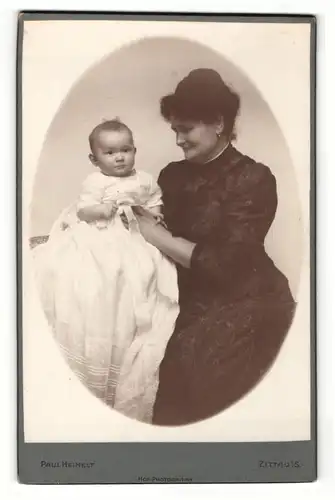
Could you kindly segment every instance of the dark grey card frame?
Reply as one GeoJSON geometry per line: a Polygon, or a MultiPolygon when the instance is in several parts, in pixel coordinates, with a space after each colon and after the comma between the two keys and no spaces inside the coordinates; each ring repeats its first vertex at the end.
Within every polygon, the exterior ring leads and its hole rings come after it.
{"type": "Polygon", "coordinates": [[[204,483],[219,483],[312,482],[317,476],[316,340],[316,17],[309,15],[205,14],[192,14],[97,12],[26,11],[18,14],[17,71],[17,253],[18,357],[18,405],[17,430],[18,478],[20,482],[28,484],[107,484],[204,483]],[[22,310],[24,306],[22,299],[22,148],[22,60],[23,22],[31,20],[108,20],[185,21],[267,23],[308,23],[311,27],[311,107],[310,190],[311,320],[311,441],[288,442],[234,443],[25,443],[23,425],[22,335],[22,310]]]}

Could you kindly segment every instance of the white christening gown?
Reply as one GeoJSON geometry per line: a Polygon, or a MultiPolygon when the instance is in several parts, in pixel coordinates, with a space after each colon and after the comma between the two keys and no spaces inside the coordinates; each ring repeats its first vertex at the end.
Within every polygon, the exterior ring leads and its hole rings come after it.
{"type": "Polygon", "coordinates": [[[79,200],[63,212],[53,225],[48,242],[35,248],[33,252],[37,282],[43,307],[56,339],[72,369],[87,387],[98,397],[127,416],[150,423],[157,390],[159,367],[179,313],[177,276],[174,264],[153,246],[147,243],[141,235],[131,206],[139,205],[149,209],[162,203],[160,189],[149,173],[136,170],[131,176],[122,178],[106,176],[99,172],[89,175],[84,184],[79,200]],[[90,223],[80,221],[76,214],[80,207],[116,201],[118,208],[117,214],[109,221],[101,221],[90,223]],[[123,213],[127,216],[129,229],[125,228],[119,216],[123,213]]]}

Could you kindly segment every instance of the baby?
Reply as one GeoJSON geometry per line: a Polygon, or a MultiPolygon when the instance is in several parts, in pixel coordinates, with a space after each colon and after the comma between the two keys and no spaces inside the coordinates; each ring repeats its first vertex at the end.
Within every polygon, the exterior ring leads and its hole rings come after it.
{"type": "Polygon", "coordinates": [[[158,384],[158,370],[179,312],[177,278],[176,270],[173,264],[154,247],[146,242],[140,232],[132,207],[139,206],[150,211],[158,223],[162,222],[161,208],[162,204],[160,188],[149,173],[134,168],[136,151],[132,132],[125,124],[116,119],[101,123],[94,128],[89,137],[90,149],[89,159],[97,169],[85,180],[78,200],[60,216],[54,225],[47,243],[37,248],[35,254],[38,280],[43,306],[56,338],[70,366],[87,387],[97,396],[111,406],[128,416],[150,423],[158,384]]]}
{"type": "MultiPolygon", "coordinates": [[[[98,221],[109,221],[116,213],[121,205],[144,205],[154,215],[158,222],[162,221],[161,207],[162,203],[160,189],[148,173],[136,172],[134,166],[136,150],[131,130],[124,124],[116,120],[105,122],[97,126],[91,133],[89,137],[91,152],[89,156],[91,162],[100,171],[87,178],[78,208],[78,217],[87,222],[98,221]],[[107,188],[104,197],[96,197],[97,184],[107,188]],[[120,178],[127,178],[127,183],[132,188],[124,190],[125,183],[120,182],[120,178]],[[110,176],[114,178],[114,182],[111,182],[110,176]]],[[[99,223],[100,228],[107,225],[99,223]]]]}

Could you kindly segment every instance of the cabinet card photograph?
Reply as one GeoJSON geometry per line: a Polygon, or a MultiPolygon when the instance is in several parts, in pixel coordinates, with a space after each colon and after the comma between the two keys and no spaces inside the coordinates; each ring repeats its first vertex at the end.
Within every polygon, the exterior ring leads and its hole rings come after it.
{"type": "Polygon", "coordinates": [[[314,17],[229,16],[33,13],[19,15],[18,60],[18,218],[20,278],[19,379],[19,443],[23,482],[155,482],[153,478],[188,478],[189,482],[307,481],[315,478],[315,373],[313,204],[314,154],[314,93],[315,21],[314,17]],[[220,446],[221,466],[210,466],[207,479],[202,465],[211,452],[191,451],[193,446],[220,446]],[[190,462],[178,466],[171,450],[155,473],[159,445],[161,455],[175,446],[188,450],[190,462]],[[99,468],[109,453],[125,453],[131,463],[99,468]],[[134,463],[134,450],[146,445],[149,465],[134,463]],[[98,443],[105,451],[103,457],[93,446],[98,443]]]}

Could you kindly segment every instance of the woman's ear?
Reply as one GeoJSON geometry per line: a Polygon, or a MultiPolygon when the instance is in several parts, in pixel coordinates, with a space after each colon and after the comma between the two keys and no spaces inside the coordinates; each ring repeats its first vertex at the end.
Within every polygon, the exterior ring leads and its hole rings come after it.
{"type": "Polygon", "coordinates": [[[88,155],[89,159],[94,166],[98,166],[97,161],[97,160],[93,154],[91,153],[88,155]]]}
{"type": "Polygon", "coordinates": [[[222,116],[220,116],[216,122],[215,125],[216,129],[216,133],[218,137],[221,137],[223,135],[224,131],[224,120],[222,116]]]}

